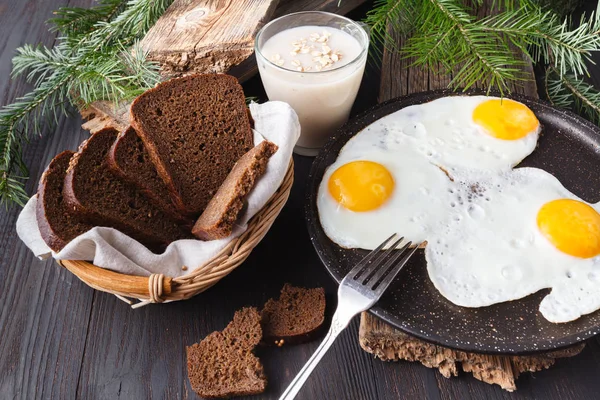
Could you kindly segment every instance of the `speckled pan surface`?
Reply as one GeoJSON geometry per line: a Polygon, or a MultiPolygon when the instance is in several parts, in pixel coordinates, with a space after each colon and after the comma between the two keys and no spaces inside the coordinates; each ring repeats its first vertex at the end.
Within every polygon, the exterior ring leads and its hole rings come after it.
{"type": "MultiPolygon", "coordinates": [[[[549,290],[542,290],[523,299],[475,309],[464,308],[454,305],[440,295],[428,278],[423,251],[419,250],[416,256],[407,264],[382,298],[371,311],[397,328],[419,338],[448,347],[474,352],[510,354],[522,354],[566,347],[600,333],[600,311],[566,324],[553,324],[544,319],[538,311],[539,303],[549,290]]],[[[598,202],[600,198],[600,130],[590,123],[570,112],[554,109],[548,103],[512,94],[510,97],[525,104],[532,109],[542,124],[542,133],[536,150],[519,165],[542,168],[557,177],[565,187],[588,202],[598,202]]],[[[346,124],[325,146],[314,161],[308,181],[306,215],[309,232],[314,246],[326,268],[338,282],[368,251],[340,248],[326,236],[319,222],[316,198],[319,184],[327,167],[334,162],[341,148],[355,134],[378,119],[407,106],[424,103],[444,96],[463,95],[447,91],[433,91],[394,99],[379,105],[346,124]]],[[[479,95],[484,93],[472,91],[465,95],[479,95]]]]}

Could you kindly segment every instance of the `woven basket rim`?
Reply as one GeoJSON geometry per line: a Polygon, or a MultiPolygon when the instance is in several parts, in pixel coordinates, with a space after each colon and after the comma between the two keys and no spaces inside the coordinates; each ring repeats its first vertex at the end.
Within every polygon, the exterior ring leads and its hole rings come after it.
{"type": "Polygon", "coordinates": [[[67,269],[86,284],[94,289],[113,294],[136,308],[147,304],[183,300],[190,298],[210,288],[240,265],[267,233],[289,198],[294,177],[294,163],[292,157],[285,175],[279,187],[263,207],[248,221],[248,228],[240,236],[236,237],[211,259],[186,275],[175,278],[168,277],[161,274],[153,274],[148,277],[131,275],[108,270],[86,261],[76,260],[56,260],[59,264],[67,269]],[[133,303],[132,299],[140,299],[139,303],[133,303]]]}

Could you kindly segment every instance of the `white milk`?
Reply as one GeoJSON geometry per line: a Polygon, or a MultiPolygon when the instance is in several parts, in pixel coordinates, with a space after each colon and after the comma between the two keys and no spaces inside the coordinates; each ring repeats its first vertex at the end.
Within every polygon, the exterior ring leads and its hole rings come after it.
{"type": "Polygon", "coordinates": [[[367,51],[363,52],[363,46],[351,35],[339,29],[321,26],[301,26],[277,32],[263,44],[257,59],[263,84],[270,100],[279,100],[289,103],[298,114],[301,127],[301,135],[295,151],[300,154],[315,155],[318,150],[335,131],[347,120],[361,82],[364,70],[367,51]]]}

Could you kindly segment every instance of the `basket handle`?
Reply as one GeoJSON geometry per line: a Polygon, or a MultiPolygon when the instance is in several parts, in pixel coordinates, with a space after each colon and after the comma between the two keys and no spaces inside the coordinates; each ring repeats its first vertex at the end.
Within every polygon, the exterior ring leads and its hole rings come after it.
{"type": "MultiPolygon", "coordinates": [[[[56,260],[59,264],[67,269],[90,286],[103,291],[115,294],[125,294],[129,296],[135,295],[141,298],[150,298],[150,277],[134,276],[128,275],[101,268],[85,261],[73,260],[56,260]]],[[[163,295],[171,294],[172,288],[172,277],[164,277],[162,280],[163,284],[162,291],[163,295]]]]}

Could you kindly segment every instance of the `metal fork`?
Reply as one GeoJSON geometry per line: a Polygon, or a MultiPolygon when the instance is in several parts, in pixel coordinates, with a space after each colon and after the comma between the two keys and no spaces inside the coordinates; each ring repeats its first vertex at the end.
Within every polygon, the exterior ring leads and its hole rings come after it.
{"type": "Polygon", "coordinates": [[[398,236],[394,234],[361,260],[344,278],[340,284],[338,291],[338,306],[333,316],[331,326],[324,340],[281,396],[279,400],[290,400],[294,399],[311,373],[338,336],[348,325],[354,316],[372,307],[379,299],[398,273],[420,246],[416,245],[413,249],[409,249],[412,243],[408,242],[398,249],[404,238],[397,239],[387,250],[383,250],[388,243],[398,236]]]}

